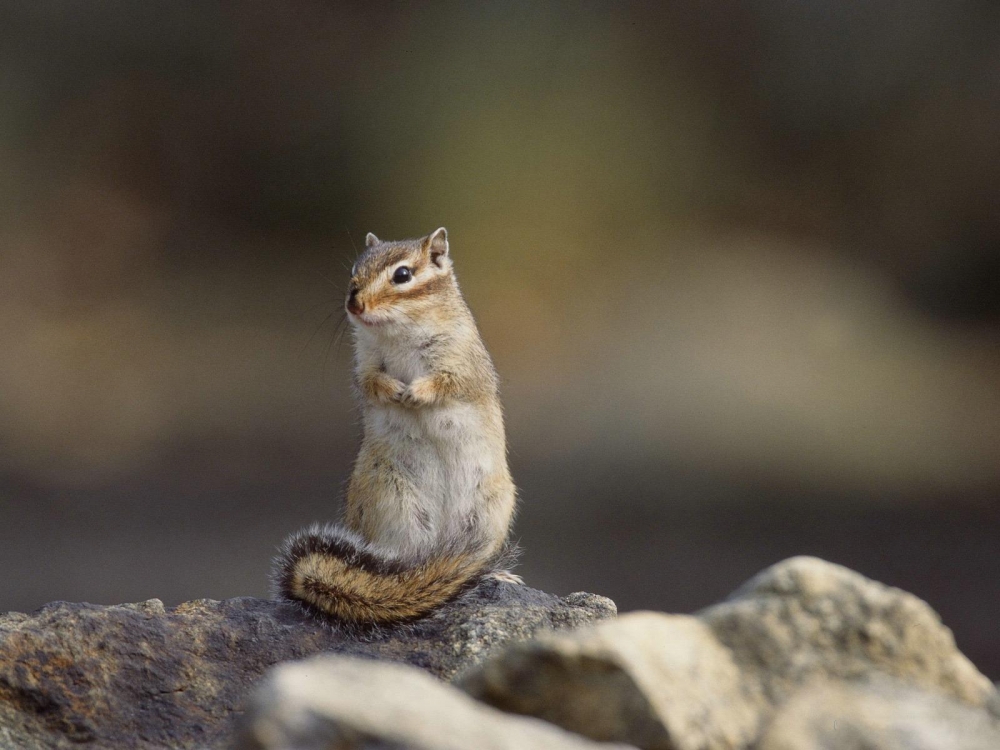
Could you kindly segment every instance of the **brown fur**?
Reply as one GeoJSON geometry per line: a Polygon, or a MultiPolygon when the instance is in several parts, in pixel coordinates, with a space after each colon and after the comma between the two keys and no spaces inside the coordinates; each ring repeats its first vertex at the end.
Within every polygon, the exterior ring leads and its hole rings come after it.
{"type": "MultiPolygon", "coordinates": [[[[491,570],[503,548],[516,503],[516,492],[507,466],[506,447],[496,373],[453,275],[445,230],[440,230],[418,241],[382,242],[369,234],[366,250],[355,265],[350,284],[357,304],[349,308],[355,331],[355,380],[362,405],[364,437],[347,492],[344,526],[309,529],[289,538],[277,563],[274,577],[280,594],[322,615],[353,623],[390,623],[420,617],[455,596],[491,570]],[[393,272],[403,263],[413,271],[410,281],[395,284],[393,272]]],[[[506,572],[503,580],[517,579],[506,572]]]]}
{"type": "Polygon", "coordinates": [[[477,574],[483,572],[483,562],[472,555],[436,558],[398,574],[382,575],[351,566],[339,559],[316,553],[299,560],[290,592],[292,597],[338,619],[354,622],[374,622],[387,623],[418,618],[461,592],[477,574]]]}
{"type": "Polygon", "coordinates": [[[381,402],[389,402],[398,400],[404,390],[400,382],[388,376],[384,372],[377,370],[373,372],[368,372],[358,379],[358,385],[364,397],[372,401],[381,402]]]}

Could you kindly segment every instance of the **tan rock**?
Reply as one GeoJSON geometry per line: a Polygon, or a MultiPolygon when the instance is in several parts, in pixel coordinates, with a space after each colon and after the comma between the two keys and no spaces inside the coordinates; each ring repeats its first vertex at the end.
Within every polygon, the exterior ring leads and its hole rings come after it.
{"type": "Polygon", "coordinates": [[[1000,746],[1000,723],[987,713],[937,693],[918,690],[889,680],[877,678],[864,684],[827,683],[802,691],[781,707],[755,750],[943,750],[997,750],[1000,746]]]}
{"type": "Polygon", "coordinates": [[[480,704],[458,690],[413,667],[342,656],[322,656],[304,661],[282,665],[274,669],[251,701],[235,746],[239,750],[354,750],[384,748],[419,750],[543,750],[628,749],[623,745],[600,745],[535,719],[512,716],[480,704]]]}
{"type": "Polygon", "coordinates": [[[878,583],[846,568],[811,557],[795,557],[772,566],[749,581],[724,602],[702,611],[698,616],[714,630],[721,643],[730,648],[752,690],[760,690],[766,703],[780,702],[799,686],[820,677],[854,679],[879,671],[909,684],[942,692],[974,706],[982,706],[996,693],[993,685],[957,648],[952,634],[929,605],[905,591],[878,583]]]}
{"type": "Polygon", "coordinates": [[[971,707],[983,707],[997,700],[994,686],[957,650],[951,633],[928,605],[904,591],[879,584],[845,568],[813,558],[800,557],[784,561],[761,573],[727,600],[692,617],[638,612],[579,631],[545,635],[529,643],[515,643],[460,677],[460,684],[476,697],[505,710],[540,717],[594,739],[623,741],[645,748],[680,750],[727,750],[747,747],[772,717],[776,708],[805,686],[824,681],[855,680],[884,673],[910,686],[953,698],[971,707]]]}
{"type": "Polygon", "coordinates": [[[601,741],[622,740],[646,748],[663,748],[719,750],[740,746],[754,737],[758,717],[740,694],[740,674],[728,650],[720,645],[709,628],[694,617],[640,612],[562,638],[553,633],[506,649],[501,659],[490,660],[483,668],[472,671],[459,683],[470,693],[503,710],[535,716],[601,741]]]}

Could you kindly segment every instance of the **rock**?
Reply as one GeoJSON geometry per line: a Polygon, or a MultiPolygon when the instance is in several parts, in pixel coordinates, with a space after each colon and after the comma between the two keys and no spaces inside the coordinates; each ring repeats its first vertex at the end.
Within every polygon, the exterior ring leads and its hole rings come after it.
{"type": "Polygon", "coordinates": [[[803,691],[782,706],[755,750],[943,750],[997,750],[1000,746],[1000,723],[988,714],[940,694],[919,690],[885,679],[875,679],[864,684],[826,683],[803,691]]]}
{"type": "Polygon", "coordinates": [[[702,611],[698,617],[712,628],[721,642],[731,650],[748,682],[747,688],[759,694],[766,704],[781,701],[795,688],[817,677],[858,678],[875,671],[895,677],[908,684],[924,687],[950,695],[973,706],[982,706],[996,694],[993,685],[957,648],[952,634],[929,605],[907,592],[878,583],[844,567],[813,558],[799,557],[780,562],[753,578],[726,601],[702,611]]]}
{"type": "Polygon", "coordinates": [[[358,636],[310,619],[293,605],[248,597],[223,601],[197,600],[166,610],[158,600],[117,606],[53,603],[30,615],[15,613],[0,616],[0,748],[41,748],[68,747],[87,742],[99,747],[142,747],[201,748],[222,746],[253,684],[273,664],[326,651],[406,662],[445,680],[487,656],[495,647],[511,640],[527,638],[540,629],[575,626],[614,616],[614,604],[602,597],[578,593],[562,599],[522,586],[489,581],[428,617],[411,625],[358,636]]]}
{"type": "Polygon", "coordinates": [[[498,708],[545,719],[594,739],[623,741],[640,747],[676,750],[720,750],[749,747],[778,707],[804,686],[819,681],[844,681],[884,672],[911,687],[923,688],[980,709],[996,700],[995,687],[957,650],[950,632],[927,605],[908,593],[879,584],[847,569],[812,558],[789,559],[761,573],[727,600],[692,617],[638,612],[576,632],[543,636],[531,642],[513,644],[462,676],[461,684],[470,694],[498,708]]]}
{"type": "Polygon", "coordinates": [[[354,750],[384,748],[423,750],[533,750],[583,750],[587,748],[624,748],[628,746],[597,744],[535,719],[512,716],[479,704],[460,691],[416,669],[398,664],[378,663],[352,657],[324,656],[276,667],[256,693],[244,718],[236,745],[237,750],[354,750]]]}
{"type": "Polygon", "coordinates": [[[741,694],[741,675],[729,651],[720,645],[707,625],[692,617],[642,612],[624,615],[610,627],[599,626],[578,631],[567,637],[541,637],[504,650],[503,654],[470,671],[458,683],[471,694],[503,710],[538,717],[600,741],[622,740],[644,748],[741,748],[756,735],[758,716],[741,694]]]}

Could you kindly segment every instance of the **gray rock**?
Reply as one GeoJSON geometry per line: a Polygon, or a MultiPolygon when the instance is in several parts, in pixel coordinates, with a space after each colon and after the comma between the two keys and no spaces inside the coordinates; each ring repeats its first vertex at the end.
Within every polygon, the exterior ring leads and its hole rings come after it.
{"type": "Polygon", "coordinates": [[[301,662],[282,665],[273,670],[254,697],[242,722],[236,745],[237,750],[351,750],[395,748],[418,750],[527,750],[537,749],[578,750],[589,748],[624,748],[628,746],[597,744],[535,719],[511,716],[478,703],[460,691],[413,668],[397,664],[378,663],[351,657],[321,656],[301,662]]]}
{"type": "Polygon", "coordinates": [[[956,648],[951,633],[926,604],[908,593],[879,584],[847,569],[812,558],[792,558],[762,572],[725,602],[691,617],[646,613],[630,615],[577,632],[552,635],[512,645],[462,676],[461,684],[470,694],[504,710],[540,717],[594,739],[623,741],[642,747],[675,750],[722,750],[749,746],[777,708],[805,685],[825,680],[842,681],[884,672],[906,684],[951,697],[971,707],[983,708],[997,699],[994,687],[956,648]]]}
{"type": "Polygon", "coordinates": [[[529,637],[541,629],[586,624],[615,615],[612,601],[583,593],[561,599],[526,587],[489,581],[432,615],[409,626],[358,635],[312,620],[292,605],[248,597],[223,601],[197,600],[167,610],[159,600],[117,606],[53,603],[30,615],[15,613],[0,616],[0,748],[58,748],[90,743],[98,747],[142,747],[201,748],[222,746],[252,686],[271,665],[325,651],[406,662],[445,680],[487,656],[495,647],[509,641],[529,637]]]}
{"type": "Polygon", "coordinates": [[[1000,723],[988,714],[940,694],[914,689],[887,679],[875,679],[863,684],[837,683],[828,682],[802,691],[781,707],[755,750],[930,750],[997,750],[1000,746],[1000,723]]]}

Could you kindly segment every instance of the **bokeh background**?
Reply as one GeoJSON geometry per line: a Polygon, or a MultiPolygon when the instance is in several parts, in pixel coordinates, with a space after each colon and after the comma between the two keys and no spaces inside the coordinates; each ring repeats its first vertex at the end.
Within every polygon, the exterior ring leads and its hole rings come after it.
{"type": "Polygon", "coordinates": [[[561,593],[584,589],[612,596],[622,609],[694,610],[718,600],[758,570],[791,554],[816,554],[914,592],[940,611],[966,653],[994,678],[1000,677],[1000,497],[1000,6],[991,0],[628,3],[610,2],[397,3],[5,0],[0,15],[0,609],[31,610],[55,598],[99,602],[266,594],[269,559],[285,534],[310,521],[333,519],[359,434],[350,394],[350,336],[342,336],[342,294],[349,267],[367,231],[396,239],[447,226],[461,283],[502,376],[513,469],[524,499],[516,530],[525,550],[521,570],[530,585],[561,593]]]}

